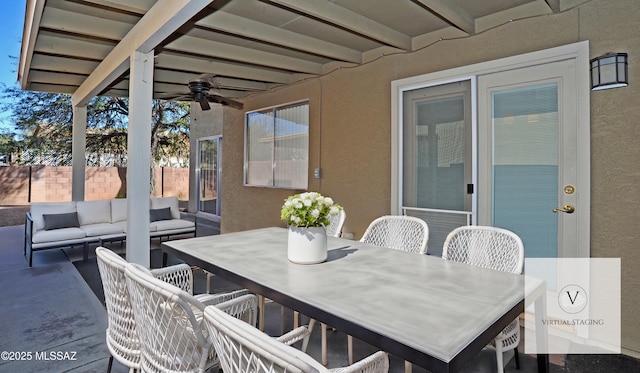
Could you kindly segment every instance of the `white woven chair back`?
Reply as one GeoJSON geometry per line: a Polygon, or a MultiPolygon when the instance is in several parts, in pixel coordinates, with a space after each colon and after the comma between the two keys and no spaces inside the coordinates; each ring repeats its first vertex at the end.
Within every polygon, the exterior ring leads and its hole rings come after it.
{"type": "Polygon", "coordinates": [[[134,311],[136,329],[139,336],[142,355],[141,362],[141,371],[146,372],[203,372],[217,363],[210,341],[204,332],[202,321],[202,312],[205,307],[188,293],[172,285],[151,276],[146,269],[135,264],[129,264],[125,271],[126,281],[134,311]]]}
{"type": "MultiPolygon", "coordinates": [[[[289,346],[271,337],[257,329],[225,313],[226,304],[222,303],[216,307],[210,306],[206,307],[204,314],[205,322],[214,346],[220,360],[220,366],[224,372],[245,373],[273,373],[277,372],[296,373],[322,373],[330,371],[304,352],[289,346]]],[[[331,371],[347,373],[388,373],[388,356],[382,352],[378,352],[348,367],[335,369],[331,371]]]]}
{"type": "Polygon", "coordinates": [[[423,254],[427,254],[427,246],[429,235],[429,229],[427,223],[423,220],[415,217],[390,215],[380,217],[374,220],[367,228],[360,241],[383,247],[391,248],[404,251],[423,254]]]}
{"type": "Polygon", "coordinates": [[[342,231],[343,226],[346,219],[346,213],[343,208],[339,214],[329,216],[328,218],[330,222],[329,226],[325,227],[327,235],[333,237],[341,237],[342,231]]]}
{"type": "Polygon", "coordinates": [[[230,316],[223,311],[225,302],[215,307],[205,307],[205,323],[220,361],[220,366],[224,372],[245,372],[260,373],[283,372],[329,372],[326,368],[302,352],[275,340],[259,330],[237,319],[230,316]]]}
{"type": "Polygon", "coordinates": [[[112,356],[121,363],[132,369],[139,369],[140,363],[140,349],[138,336],[135,329],[134,315],[125,281],[125,269],[128,263],[118,255],[110,250],[103,247],[97,247],[96,252],[99,271],[103,287],[108,320],[108,326],[106,333],[107,346],[112,356]]]}
{"type": "Polygon", "coordinates": [[[524,248],[523,243],[519,236],[509,230],[487,226],[463,226],[455,229],[448,235],[444,243],[442,258],[449,260],[462,262],[480,267],[518,274],[522,273],[524,257],[524,248]]]}

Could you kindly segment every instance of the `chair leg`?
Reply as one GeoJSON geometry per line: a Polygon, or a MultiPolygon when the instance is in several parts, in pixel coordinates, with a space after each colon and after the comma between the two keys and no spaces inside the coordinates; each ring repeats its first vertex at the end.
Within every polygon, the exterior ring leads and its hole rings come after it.
{"type": "Polygon", "coordinates": [[[113,360],[113,355],[111,355],[109,359],[108,367],[107,372],[108,373],[110,373],[112,368],[113,360]]]}
{"type": "Polygon", "coordinates": [[[403,362],[405,363],[405,373],[411,373],[412,371],[412,363],[411,363],[408,361],[403,362]]]}
{"type": "Polygon", "coordinates": [[[499,373],[503,373],[504,369],[503,360],[503,355],[502,342],[500,341],[496,341],[496,352],[497,368],[497,372],[499,373]]]}
{"type": "Polygon", "coordinates": [[[321,324],[321,360],[322,364],[326,366],[328,364],[327,349],[327,328],[326,324],[322,323],[321,324]]]}
{"type": "Polygon", "coordinates": [[[348,335],[348,355],[349,365],[352,365],[354,361],[353,352],[353,337],[350,335],[348,335]]]}
{"type": "Polygon", "coordinates": [[[207,282],[206,283],[206,293],[211,294],[211,280],[213,276],[213,274],[207,271],[205,271],[206,273],[207,282]]]}
{"type": "Polygon", "coordinates": [[[514,350],[515,357],[514,355],[516,367],[518,369],[520,369],[519,353],[518,350],[517,345],[515,349],[514,350]]]}
{"type": "Polygon", "coordinates": [[[261,295],[258,296],[259,310],[259,315],[258,326],[261,331],[264,331],[265,323],[265,297],[261,295]]]}
{"type": "Polygon", "coordinates": [[[307,352],[306,351],[311,333],[312,333],[315,323],[316,322],[315,319],[311,319],[308,325],[308,333],[306,337],[304,337],[301,349],[303,352],[307,352]]]}
{"type": "Polygon", "coordinates": [[[299,312],[297,311],[293,311],[293,329],[297,329],[295,328],[299,327],[299,312]]]}

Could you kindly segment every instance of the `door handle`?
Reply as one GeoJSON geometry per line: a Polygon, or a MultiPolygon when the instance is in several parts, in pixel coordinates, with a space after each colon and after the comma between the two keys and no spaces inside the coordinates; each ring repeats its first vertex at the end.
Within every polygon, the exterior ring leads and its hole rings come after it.
{"type": "Polygon", "coordinates": [[[555,213],[560,212],[568,213],[569,214],[574,213],[575,209],[575,207],[574,206],[570,204],[566,204],[561,208],[555,207],[557,208],[553,208],[553,212],[555,213]]]}

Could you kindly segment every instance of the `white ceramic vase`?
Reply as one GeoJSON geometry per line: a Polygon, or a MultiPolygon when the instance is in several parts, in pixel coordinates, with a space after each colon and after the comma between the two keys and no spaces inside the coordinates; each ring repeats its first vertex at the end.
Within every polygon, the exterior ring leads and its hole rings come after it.
{"type": "Polygon", "coordinates": [[[314,264],[324,262],[327,258],[327,237],[325,227],[308,227],[310,228],[289,226],[288,237],[288,257],[289,261],[299,264],[314,264]]]}

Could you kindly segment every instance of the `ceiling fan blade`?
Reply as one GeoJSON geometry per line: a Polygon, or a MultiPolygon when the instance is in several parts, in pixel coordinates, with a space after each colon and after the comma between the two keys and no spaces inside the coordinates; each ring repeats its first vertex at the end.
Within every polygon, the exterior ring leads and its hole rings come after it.
{"type": "Polygon", "coordinates": [[[209,101],[222,104],[223,105],[227,105],[233,108],[238,109],[243,109],[243,104],[237,101],[215,94],[208,94],[208,97],[209,101]]]}
{"type": "Polygon", "coordinates": [[[210,110],[211,108],[208,101],[205,97],[202,97],[199,101],[201,108],[203,111],[210,110]]]}

